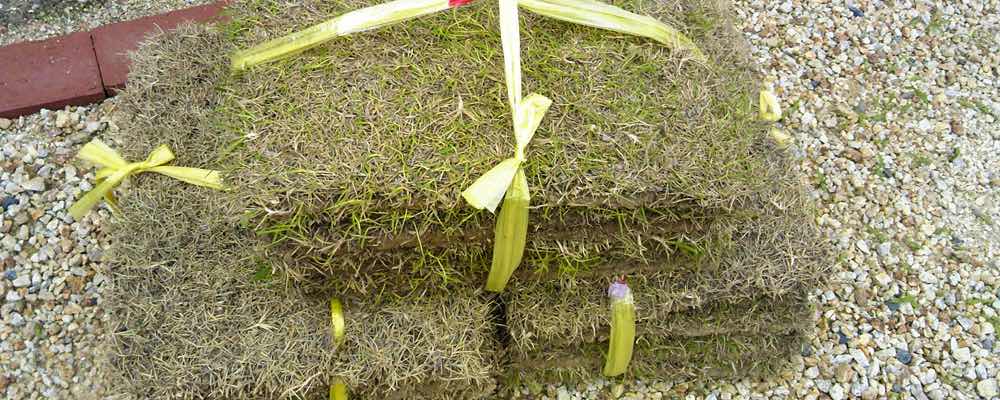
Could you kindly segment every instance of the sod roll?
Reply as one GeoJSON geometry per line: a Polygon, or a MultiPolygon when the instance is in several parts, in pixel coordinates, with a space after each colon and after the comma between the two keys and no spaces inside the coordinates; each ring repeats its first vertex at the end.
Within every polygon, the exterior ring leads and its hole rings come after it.
{"type": "MultiPolygon", "coordinates": [[[[134,55],[130,85],[119,98],[125,140],[117,144],[128,159],[138,159],[163,142],[177,153],[177,164],[222,170],[232,190],[219,198],[218,214],[271,242],[266,259],[282,254],[274,272],[296,282],[363,279],[365,273],[412,274],[414,281],[467,284],[478,281],[491,244],[494,217],[465,205],[458,194],[511,148],[509,112],[506,107],[495,3],[482,2],[403,24],[338,39],[292,58],[234,75],[228,70],[230,53],[366,4],[358,1],[288,3],[260,0],[233,4],[230,22],[217,28],[191,28],[157,38],[134,55]]],[[[707,66],[694,65],[660,44],[523,14],[524,84],[556,101],[529,149],[527,172],[533,197],[528,248],[537,271],[564,270],[568,273],[618,257],[677,252],[690,245],[713,251],[707,226],[742,224],[759,205],[773,203],[763,193],[789,184],[787,159],[768,142],[765,125],[755,120],[756,84],[739,34],[729,26],[729,12],[714,1],[667,1],[629,0],[618,5],[662,19],[693,37],[712,62],[707,66]]],[[[169,191],[164,177],[140,176],[135,179],[169,191]]],[[[184,202],[185,192],[171,191],[175,201],[184,202]]]]}
{"type": "MultiPolygon", "coordinates": [[[[463,204],[459,194],[477,177],[511,153],[513,138],[506,104],[495,2],[476,2],[465,7],[378,30],[340,38],[282,62],[258,66],[223,84],[224,100],[217,111],[220,122],[234,133],[234,153],[242,156],[238,165],[245,200],[273,223],[295,219],[297,225],[355,225],[358,235],[393,234],[400,229],[447,232],[480,226],[484,215],[463,204]],[[263,207],[290,213],[283,218],[264,212],[263,207]]],[[[523,13],[522,57],[526,90],[543,93],[555,101],[528,152],[527,174],[540,219],[636,208],[689,210],[726,209],[765,186],[766,155],[758,150],[766,136],[766,125],[756,121],[757,86],[739,34],[727,24],[728,15],[713,2],[631,0],[615,2],[628,9],[659,18],[689,34],[710,58],[709,66],[701,66],[656,43],[523,13]]],[[[234,20],[219,47],[248,47],[373,2],[359,1],[310,2],[293,8],[279,2],[258,1],[235,6],[234,20]]]]}
{"type": "MultiPolygon", "coordinates": [[[[706,293],[737,291],[744,293],[782,293],[796,287],[813,287],[821,281],[828,270],[828,250],[810,214],[811,206],[802,191],[791,182],[792,175],[775,183],[774,190],[759,193],[756,207],[710,221],[691,222],[687,232],[647,231],[640,227],[630,230],[595,233],[586,240],[529,240],[525,256],[512,281],[518,285],[555,279],[568,280],[625,274],[670,273],[688,285],[683,290],[694,290],[694,285],[711,286],[700,290],[706,293]]],[[[364,276],[369,279],[390,275],[412,281],[423,280],[431,285],[444,281],[473,285],[483,280],[490,267],[490,247],[474,243],[460,243],[448,248],[397,250],[350,256],[330,253],[320,249],[308,251],[298,246],[277,246],[267,251],[283,255],[291,261],[274,269],[296,276],[295,281],[337,284],[343,276],[364,276]]]]}

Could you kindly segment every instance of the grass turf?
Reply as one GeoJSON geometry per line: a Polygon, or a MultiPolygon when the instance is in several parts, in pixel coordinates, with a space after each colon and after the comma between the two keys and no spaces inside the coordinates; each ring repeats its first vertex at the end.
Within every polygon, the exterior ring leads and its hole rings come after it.
{"type": "MultiPolygon", "coordinates": [[[[487,260],[492,217],[463,205],[456,194],[511,149],[493,8],[483,3],[408,24],[341,39],[295,58],[235,76],[229,75],[227,53],[357,6],[360,2],[300,3],[253,1],[235,4],[232,23],[221,29],[186,27],[143,46],[134,59],[130,85],[120,97],[122,135],[117,145],[129,159],[142,159],[156,144],[167,143],[178,153],[177,165],[223,169],[232,192],[212,192],[148,173],[136,178],[121,200],[124,212],[114,227],[115,293],[109,301],[117,328],[111,361],[124,391],[241,397],[313,394],[327,383],[318,373],[344,375],[361,394],[396,386],[406,395],[471,390],[489,386],[488,339],[479,338],[482,307],[476,303],[417,301],[431,287],[477,285],[483,268],[426,249],[468,244],[456,258],[487,260]],[[380,323],[357,335],[356,349],[382,349],[390,344],[377,338],[405,336],[391,351],[459,349],[441,364],[404,352],[385,359],[341,359],[322,343],[325,298],[314,296],[332,291],[364,297],[362,309],[381,308],[363,316],[380,323]],[[348,247],[324,287],[304,295],[284,287],[282,278],[301,274],[318,251],[335,243],[348,247]],[[353,257],[384,241],[417,250],[418,261],[370,274],[372,264],[353,257]],[[400,279],[411,302],[392,289],[400,279]],[[435,337],[419,336],[420,329],[449,333],[435,337]],[[431,316],[418,325],[406,316],[431,316]],[[441,71],[470,71],[461,77],[441,71]],[[452,378],[434,385],[432,377],[452,378]],[[477,234],[479,240],[455,240],[477,234]]],[[[766,141],[765,126],[753,120],[755,87],[737,36],[715,2],[635,2],[621,3],[683,27],[715,62],[711,69],[689,65],[652,43],[524,15],[526,87],[545,91],[557,102],[529,152],[529,175],[533,193],[532,229],[556,235],[528,246],[548,263],[533,262],[516,280],[609,264],[589,256],[636,256],[658,229],[698,222],[696,229],[665,237],[664,254],[694,244],[701,279],[686,287],[687,275],[674,276],[675,295],[722,296],[736,301],[769,290],[779,294],[812,284],[824,270],[808,210],[784,157],[766,141]],[[723,241],[698,241],[709,224],[723,241]],[[579,243],[602,246],[572,250],[579,243]]],[[[684,354],[689,345],[670,341],[654,354],[684,354]]],[[[768,349],[773,337],[745,343],[768,349]]]]}
{"type": "MultiPolygon", "coordinates": [[[[415,220],[448,230],[478,214],[463,204],[458,194],[483,172],[510,154],[513,146],[504,89],[495,7],[489,1],[480,3],[392,27],[338,39],[286,61],[257,67],[228,82],[224,89],[223,122],[238,134],[236,147],[245,148],[240,177],[248,182],[247,200],[253,204],[307,216],[305,222],[346,223],[388,230],[415,220]]],[[[537,207],[631,208],[669,209],[680,203],[705,208],[726,208],[765,185],[758,170],[767,168],[754,146],[765,141],[765,126],[755,120],[756,85],[744,59],[737,59],[735,31],[717,26],[694,35],[712,59],[711,67],[696,66],[662,46],[593,29],[578,27],[524,13],[522,32],[525,87],[551,96],[555,102],[531,148],[527,168],[537,207]]],[[[229,42],[243,48],[366,4],[356,0],[292,6],[261,1],[238,5],[229,42]]],[[[702,2],[627,1],[625,7],[656,16],[689,31],[694,30],[683,19],[713,11],[702,2]]]]}

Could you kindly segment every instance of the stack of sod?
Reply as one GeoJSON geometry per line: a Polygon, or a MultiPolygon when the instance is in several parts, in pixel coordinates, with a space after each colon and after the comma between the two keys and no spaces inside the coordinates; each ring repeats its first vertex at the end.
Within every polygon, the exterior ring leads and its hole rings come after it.
{"type": "MultiPolygon", "coordinates": [[[[626,378],[661,379],[700,379],[725,377],[760,376],[776,371],[784,364],[791,352],[797,350],[810,317],[809,308],[802,298],[775,299],[765,297],[737,303],[715,302],[698,307],[686,308],[677,304],[655,303],[660,294],[655,286],[647,282],[637,290],[645,290],[636,300],[637,315],[636,340],[626,378]]],[[[510,332],[513,338],[509,352],[510,364],[505,377],[508,382],[532,385],[557,382],[566,383],[591,382],[601,376],[608,347],[608,301],[599,301],[593,296],[586,300],[555,302],[542,291],[525,291],[517,294],[510,308],[510,332]],[[530,295],[536,296],[533,304],[526,304],[530,295]]],[[[605,295],[607,282],[582,286],[588,290],[563,289],[559,292],[566,297],[591,293],[605,295]]]]}
{"type": "MultiPolygon", "coordinates": [[[[141,394],[177,392],[193,397],[307,396],[338,375],[362,394],[396,390],[406,396],[428,388],[451,395],[488,386],[494,366],[484,304],[467,294],[486,280],[494,218],[464,205],[458,193],[513,149],[494,4],[485,2],[393,27],[339,39],[282,62],[259,66],[238,76],[230,74],[228,54],[366,4],[359,1],[285,3],[261,0],[233,4],[230,23],[220,28],[186,28],[152,42],[135,55],[129,88],[120,96],[122,139],[114,145],[130,160],[142,160],[155,145],[168,144],[177,155],[176,165],[223,170],[230,191],[214,193],[153,174],[138,175],[122,200],[122,220],[114,229],[116,252],[114,308],[119,319],[112,361],[126,391],[141,394]],[[345,344],[348,354],[322,344],[328,296],[342,295],[352,307],[374,323],[345,344]],[[399,352],[380,360],[373,350],[399,352]]],[[[616,272],[651,273],[674,286],[695,276],[685,293],[705,300],[721,290],[743,295],[773,286],[764,298],[788,297],[813,284],[823,272],[808,263],[773,263],[772,253],[741,253],[745,227],[757,221],[772,235],[805,220],[774,220],[769,210],[786,192],[787,163],[766,139],[766,125],[755,121],[756,89],[739,40],[713,1],[635,1],[618,4],[665,21],[691,35],[712,61],[710,66],[697,66],[658,44],[526,15],[521,18],[525,85],[555,100],[528,152],[527,174],[533,197],[528,253],[512,287],[537,288],[538,277],[589,286],[616,272]],[[746,262],[726,262],[740,253],[746,262]]],[[[757,300],[734,297],[726,303],[741,311],[757,300]]],[[[606,303],[591,298],[592,304],[606,316],[606,303]]]]}
{"type": "MultiPolygon", "coordinates": [[[[351,285],[351,289],[376,290],[384,286],[481,286],[489,269],[495,217],[466,205],[459,194],[478,176],[513,152],[513,139],[506,101],[495,2],[479,2],[407,23],[337,39],[284,61],[258,66],[235,76],[225,69],[226,55],[367,4],[361,1],[287,3],[261,0],[234,4],[231,23],[192,42],[186,57],[164,53],[147,97],[176,98],[195,115],[164,116],[171,124],[147,127],[129,143],[139,154],[162,142],[178,147],[178,155],[188,151],[208,153],[231,187],[225,211],[247,229],[262,234],[271,244],[260,257],[272,261],[275,273],[301,286],[351,285]],[[192,103],[178,88],[179,78],[162,78],[174,72],[199,79],[189,83],[205,93],[206,103],[192,103]]],[[[752,216],[759,192],[767,189],[776,174],[764,124],[755,120],[757,88],[739,41],[711,1],[616,1],[622,7],[663,20],[692,36],[712,62],[701,66],[657,43],[525,14],[522,18],[522,55],[526,90],[541,92],[555,101],[529,148],[526,171],[532,195],[527,251],[517,278],[588,275],[620,268],[677,269],[713,268],[703,263],[721,258],[732,228],[752,216]]],[[[154,105],[137,105],[140,114],[160,112],[154,105]]]]}

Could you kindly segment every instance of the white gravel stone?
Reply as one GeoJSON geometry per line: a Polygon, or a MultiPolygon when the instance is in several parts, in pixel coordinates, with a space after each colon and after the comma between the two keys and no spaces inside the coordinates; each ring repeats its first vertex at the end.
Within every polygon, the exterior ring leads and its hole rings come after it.
{"type": "Polygon", "coordinates": [[[98,122],[106,119],[104,108],[70,107],[53,113],[45,111],[13,121],[9,130],[0,135],[0,179],[4,190],[0,195],[0,274],[0,292],[4,293],[0,314],[4,322],[0,325],[0,398],[21,399],[54,398],[103,398],[99,391],[104,385],[101,371],[95,367],[104,341],[104,314],[99,309],[103,286],[95,273],[104,267],[92,256],[101,253],[107,244],[98,224],[108,216],[106,209],[99,209],[82,222],[75,222],[67,214],[66,205],[82,195],[84,186],[93,178],[93,170],[89,166],[84,176],[79,176],[72,157],[82,144],[66,140],[63,136],[49,134],[58,115],[62,115],[66,123],[85,117],[98,122]],[[74,263],[83,274],[73,275],[71,267],[74,263]],[[64,249],[59,245],[67,241],[74,245],[64,249]]]}
{"type": "Polygon", "coordinates": [[[30,191],[40,192],[45,190],[45,181],[43,177],[36,177],[26,181],[22,183],[21,187],[23,190],[30,191]]]}
{"type": "Polygon", "coordinates": [[[5,301],[9,303],[20,301],[22,298],[18,292],[14,290],[9,290],[5,295],[5,301]]]}
{"type": "Polygon", "coordinates": [[[968,347],[961,347],[954,350],[953,356],[956,361],[960,363],[966,363],[972,360],[972,356],[971,351],[968,347]]]}
{"type": "Polygon", "coordinates": [[[18,276],[13,282],[14,287],[19,288],[28,287],[31,283],[30,277],[26,276],[18,276]]]}
{"type": "Polygon", "coordinates": [[[986,379],[979,381],[976,385],[976,390],[978,394],[984,398],[990,399],[1000,395],[1000,392],[998,392],[998,385],[996,379],[986,379]]]}

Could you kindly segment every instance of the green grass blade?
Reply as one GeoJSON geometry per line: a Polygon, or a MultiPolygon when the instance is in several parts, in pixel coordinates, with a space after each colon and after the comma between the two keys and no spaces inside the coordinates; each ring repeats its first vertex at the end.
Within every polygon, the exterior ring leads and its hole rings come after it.
{"type": "Polygon", "coordinates": [[[525,248],[527,231],[530,197],[527,181],[522,168],[519,168],[506,195],[498,217],[495,234],[492,264],[487,280],[486,289],[493,292],[501,292],[520,263],[525,248]]]}
{"type": "Polygon", "coordinates": [[[592,0],[518,0],[518,5],[538,14],[569,22],[609,30],[626,34],[650,38],[660,42],[669,47],[680,50],[686,51],[697,61],[704,63],[708,60],[693,41],[675,29],[651,17],[636,14],[608,4],[592,0]]]}
{"type": "Polygon", "coordinates": [[[604,375],[609,377],[620,375],[626,372],[632,356],[635,339],[635,307],[633,298],[630,290],[624,282],[614,282],[609,288],[609,297],[611,297],[611,330],[608,353],[603,371],[604,375]]]}
{"type": "Polygon", "coordinates": [[[448,0],[397,0],[349,12],[308,28],[264,43],[249,49],[238,51],[233,55],[231,67],[233,71],[243,70],[252,66],[285,58],[317,46],[336,37],[389,25],[444,10],[450,7],[448,0]]]}

